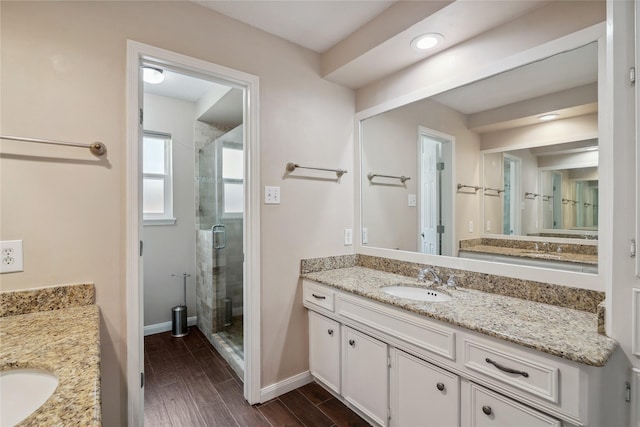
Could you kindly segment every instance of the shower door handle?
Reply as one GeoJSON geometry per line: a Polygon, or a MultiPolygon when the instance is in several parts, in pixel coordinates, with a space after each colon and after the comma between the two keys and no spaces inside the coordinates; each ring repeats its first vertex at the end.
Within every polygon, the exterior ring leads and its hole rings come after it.
{"type": "Polygon", "coordinates": [[[211,228],[213,241],[213,245],[214,249],[222,249],[226,247],[226,227],[222,224],[216,224],[211,228]],[[222,242],[217,244],[216,239],[216,234],[220,234],[222,242]]]}

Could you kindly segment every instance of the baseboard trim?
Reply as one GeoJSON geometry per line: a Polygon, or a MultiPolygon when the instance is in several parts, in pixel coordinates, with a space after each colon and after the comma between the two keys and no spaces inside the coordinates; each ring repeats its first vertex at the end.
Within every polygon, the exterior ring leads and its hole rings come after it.
{"type": "MultiPolygon", "coordinates": [[[[144,326],[144,336],[146,336],[164,332],[171,331],[172,327],[172,322],[170,321],[165,322],[144,326]]],[[[197,316],[192,316],[187,318],[187,326],[193,326],[197,324],[197,316]]]]}
{"type": "Polygon", "coordinates": [[[260,403],[263,403],[312,382],[313,379],[309,371],[305,371],[305,372],[295,375],[277,383],[268,386],[261,389],[260,394],[260,403]]]}

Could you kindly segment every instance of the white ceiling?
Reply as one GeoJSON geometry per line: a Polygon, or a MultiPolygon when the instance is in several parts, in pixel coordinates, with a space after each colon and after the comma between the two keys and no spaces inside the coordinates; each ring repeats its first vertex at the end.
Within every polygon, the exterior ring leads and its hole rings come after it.
{"type": "Polygon", "coordinates": [[[311,0],[269,1],[226,1],[194,0],[199,4],[242,22],[290,41],[294,43],[320,53],[324,52],[384,11],[397,1],[381,0],[365,0],[315,1],[311,0]]]}

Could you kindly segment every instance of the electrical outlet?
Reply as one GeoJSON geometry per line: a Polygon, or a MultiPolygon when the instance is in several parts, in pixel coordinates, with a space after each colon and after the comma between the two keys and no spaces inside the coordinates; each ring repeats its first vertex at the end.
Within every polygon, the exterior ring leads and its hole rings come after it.
{"type": "Polygon", "coordinates": [[[473,233],[474,229],[474,226],[473,221],[469,221],[468,226],[468,231],[469,233],[473,233]]]}
{"type": "Polygon", "coordinates": [[[344,245],[347,246],[352,245],[352,237],[353,237],[352,233],[352,229],[348,228],[349,229],[344,229],[344,245]]]}
{"type": "Polygon", "coordinates": [[[368,244],[368,230],[367,228],[363,228],[362,231],[362,244],[364,245],[368,244]]]}
{"type": "Polygon", "coordinates": [[[486,227],[486,231],[491,231],[491,221],[489,220],[487,220],[486,227]]]}
{"type": "Polygon", "coordinates": [[[15,240],[11,241],[0,241],[0,254],[1,258],[0,267],[0,273],[18,272],[23,271],[23,259],[22,240],[15,240]]]}
{"type": "Polygon", "coordinates": [[[409,194],[408,197],[408,207],[416,207],[417,203],[417,199],[416,194],[409,194]]]}

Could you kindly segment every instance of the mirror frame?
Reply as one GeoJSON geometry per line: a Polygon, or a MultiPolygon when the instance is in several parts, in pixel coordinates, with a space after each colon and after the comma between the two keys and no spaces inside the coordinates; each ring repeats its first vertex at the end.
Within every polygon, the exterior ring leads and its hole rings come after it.
{"type": "MultiPolygon", "coordinates": [[[[606,66],[606,23],[602,22],[499,60],[483,68],[472,69],[455,78],[430,84],[420,89],[355,113],[354,169],[355,175],[354,185],[355,195],[354,199],[355,253],[403,261],[488,274],[497,274],[518,279],[549,283],[605,292],[605,278],[608,273],[610,261],[603,239],[598,239],[598,274],[593,274],[468,259],[373,247],[362,244],[362,131],[361,122],[366,119],[385,112],[506,71],[594,42],[598,42],[598,120],[600,156],[599,173],[602,188],[612,188],[612,129],[606,122],[607,113],[612,109],[605,90],[612,85],[612,78],[605,74],[606,66]]],[[[611,214],[607,209],[600,209],[598,219],[600,235],[607,236],[612,234],[611,214]]],[[[453,206],[454,213],[456,205],[454,197],[453,206]]],[[[441,55],[447,55],[445,50],[441,55]]]]}

